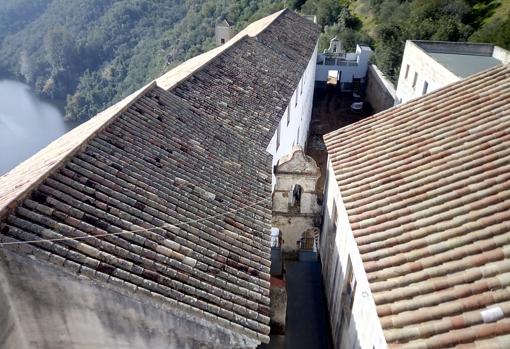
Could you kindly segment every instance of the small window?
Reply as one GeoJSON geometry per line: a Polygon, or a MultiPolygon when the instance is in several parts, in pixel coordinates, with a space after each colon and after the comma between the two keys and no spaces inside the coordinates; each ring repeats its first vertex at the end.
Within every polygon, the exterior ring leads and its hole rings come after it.
{"type": "Polygon", "coordinates": [[[333,207],[331,216],[332,226],[332,232],[336,232],[337,228],[337,210],[336,201],[333,201],[333,207]]]}
{"type": "Polygon", "coordinates": [[[353,301],[357,283],[353,273],[352,263],[349,255],[348,260],[346,272],[346,287],[345,292],[350,301],[350,304],[347,304],[347,308],[350,312],[352,309],[353,301]]]}
{"type": "Polygon", "coordinates": [[[302,188],[299,184],[295,184],[292,186],[291,195],[289,195],[289,206],[292,207],[300,207],[300,201],[302,192],[302,188]]]}
{"type": "Polygon", "coordinates": [[[418,77],[417,71],[416,73],[415,71],[414,75],[412,87],[414,89],[416,86],[417,81],[418,77]]]}
{"type": "Polygon", "coordinates": [[[405,75],[405,77],[403,78],[407,79],[408,77],[408,75],[410,67],[408,63],[406,66],[405,75]]]}
{"type": "Polygon", "coordinates": [[[280,127],[281,129],[280,125],[282,124],[279,124],[277,128],[276,135],[276,151],[277,151],[280,145],[280,127]]]}
{"type": "Polygon", "coordinates": [[[224,44],[225,43],[225,39],[223,38],[221,38],[221,44],[224,44]]]}
{"type": "Polygon", "coordinates": [[[290,105],[288,109],[287,107],[287,126],[289,125],[290,121],[290,105]]]}
{"type": "Polygon", "coordinates": [[[341,334],[345,333],[349,326],[351,318],[354,299],[357,283],[354,275],[350,255],[348,257],[346,272],[345,277],[345,282],[342,293],[341,319],[340,328],[341,334]]]}
{"type": "Polygon", "coordinates": [[[296,91],[295,104],[296,107],[298,103],[298,98],[299,92],[298,94],[299,90],[299,83],[296,91]]]}
{"type": "Polygon", "coordinates": [[[424,81],[422,93],[422,95],[426,94],[428,89],[428,82],[426,81],[424,81]]]}

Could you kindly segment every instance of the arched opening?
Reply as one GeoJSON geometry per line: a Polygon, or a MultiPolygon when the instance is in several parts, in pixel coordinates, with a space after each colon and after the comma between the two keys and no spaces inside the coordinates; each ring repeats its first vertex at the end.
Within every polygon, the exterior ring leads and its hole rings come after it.
{"type": "Polygon", "coordinates": [[[302,187],[298,184],[294,184],[292,187],[291,191],[289,194],[289,211],[296,212],[300,212],[301,204],[302,187]]]}
{"type": "Polygon", "coordinates": [[[317,252],[319,244],[319,230],[316,228],[311,228],[302,233],[301,238],[298,242],[299,246],[299,249],[302,250],[308,251],[317,252]]]}

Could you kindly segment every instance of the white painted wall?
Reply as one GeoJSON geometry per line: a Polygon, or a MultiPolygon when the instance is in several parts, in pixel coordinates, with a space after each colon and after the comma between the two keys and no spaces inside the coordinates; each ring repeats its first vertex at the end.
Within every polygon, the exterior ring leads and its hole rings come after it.
{"type": "Polygon", "coordinates": [[[370,104],[375,114],[394,106],[396,98],[396,91],[393,85],[384,74],[380,71],[376,65],[369,65],[367,76],[366,99],[370,104]]]}
{"type": "Polygon", "coordinates": [[[497,46],[494,46],[494,48],[492,56],[497,59],[501,61],[505,64],[506,64],[510,63],[510,51],[509,51],[497,46]]]}
{"type": "Polygon", "coordinates": [[[387,348],[387,346],[366,275],[358,249],[349,223],[347,214],[336,179],[329,160],[328,161],[328,173],[325,185],[324,212],[324,222],[320,240],[320,250],[325,290],[330,316],[333,339],[335,348],[353,348],[380,349],[387,348]],[[340,323],[341,296],[344,285],[345,274],[349,255],[352,263],[354,276],[358,282],[354,295],[354,300],[350,322],[344,335],[340,334],[340,323]],[[332,228],[333,201],[336,201],[337,213],[337,228],[335,233],[332,228]]]}
{"type": "Polygon", "coordinates": [[[396,93],[396,104],[404,103],[412,99],[422,96],[424,83],[428,82],[427,94],[449,84],[460,80],[461,79],[431,57],[416,44],[408,40],[406,42],[396,93]],[[413,88],[413,81],[415,73],[417,74],[417,82],[413,88]],[[409,65],[409,70],[406,79],[406,73],[407,65],[409,65]]]}
{"type": "MultiPolygon", "coordinates": [[[[356,59],[352,61],[338,61],[339,65],[333,65],[317,64],[315,80],[324,82],[327,81],[328,75],[328,71],[333,70],[341,71],[340,83],[352,83],[352,78],[359,78],[364,79],[366,76],[368,68],[369,60],[373,52],[369,47],[357,45],[356,51],[355,55],[356,59]]],[[[347,55],[352,55],[354,54],[347,53],[347,55]]]]}
{"type": "MultiPolygon", "coordinates": [[[[273,155],[273,165],[275,165],[281,157],[290,153],[294,145],[299,145],[304,148],[307,140],[313,104],[313,99],[315,75],[315,71],[317,56],[318,44],[317,44],[305,71],[297,87],[293,94],[290,102],[282,116],[279,126],[280,132],[280,143],[278,147],[276,143],[278,129],[274,134],[266,150],[273,155]]],[[[275,182],[273,175],[273,187],[275,182]]]]}

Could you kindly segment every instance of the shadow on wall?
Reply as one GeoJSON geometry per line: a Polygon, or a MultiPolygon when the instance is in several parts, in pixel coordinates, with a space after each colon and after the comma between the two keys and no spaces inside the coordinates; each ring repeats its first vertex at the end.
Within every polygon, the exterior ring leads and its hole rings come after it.
{"type": "MultiPolygon", "coordinates": [[[[352,298],[346,290],[348,287],[344,277],[344,271],[340,262],[338,253],[336,249],[332,248],[332,255],[330,260],[336,261],[328,268],[323,268],[323,281],[325,286],[325,290],[331,328],[331,336],[333,340],[333,344],[334,348],[361,348],[357,331],[358,327],[352,314],[352,298]],[[324,273],[332,273],[330,278],[325,277],[324,273]]],[[[355,290],[350,291],[355,293],[355,290]]]]}
{"type": "Polygon", "coordinates": [[[336,214],[336,206],[329,215],[326,211],[324,217],[324,222],[321,233],[320,255],[322,275],[325,290],[327,305],[331,327],[331,335],[333,339],[334,348],[360,348],[360,344],[357,332],[357,326],[352,315],[352,310],[354,303],[354,296],[356,292],[356,280],[353,276],[353,271],[349,259],[344,267],[340,262],[340,255],[336,247],[337,227],[334,223],[337,219],[336,214]]]}

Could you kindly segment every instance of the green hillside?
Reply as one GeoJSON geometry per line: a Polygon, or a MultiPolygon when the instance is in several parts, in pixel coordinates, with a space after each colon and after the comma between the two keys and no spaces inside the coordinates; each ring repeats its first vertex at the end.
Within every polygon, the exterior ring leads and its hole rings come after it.
{"type": "Polygon", "coordinates": [[[461,41],[466,40],[492,42],[510,49],[510,0],[321,0],[54,0],[1,0],[0,5],[0,76],[12,76],[31,85],[37,93],[55,99],[67,101],[65,117],[76,119],[88,118],[184,60],[213,47],[214,24],[224,17],[235,23],[238,30],[253,21],[287,6],[306,14],[316,14],[325,31],[321,39],[321,49],[327,47],[329,40],[336,35],[341,39],[347,49],[353,48],[357,42],[365,42],[375,48],[375,61],[382,70],[393,79],[397,77],[405,39],[424,39],[461,41]]]}
{"type": "Polygon", "coordinates": [[[254,20],[283,8],[283,1],[271,1],[227,0],[223,1],[183,0],[156,0],[152,1],[130,0],[2,0],[0,7],[0,74],[14,76],[32,85],[38,93],[56,99],[67,99],[66,117],[76,119],[91,117],[110,104],[135,90],[180,62],[213,47],[214,24],[225,16],[241,27],[254,20]]]}
{"type": "Polygon", "coordinates": [[[372,43],[376,50],[375,63],[395,82],[398,78],[400,64],[403,50],[406,39],[485,42],[492,43],[510,50],[510,0],[415,0],[411,1],[401,0],[360,0],[356,1],[346,1],[347,5],[362,22],[361,31],[366,33],[373,39],[372,43]]]}

